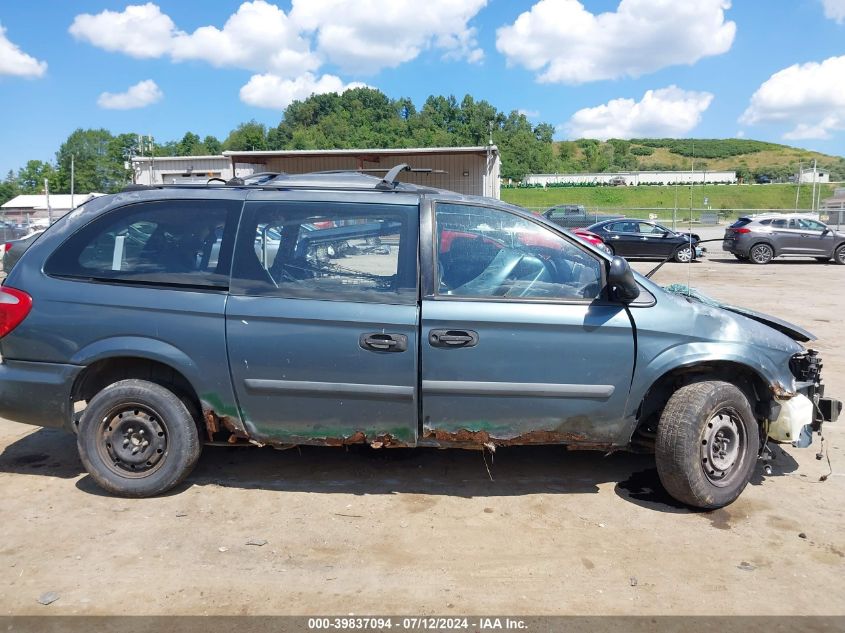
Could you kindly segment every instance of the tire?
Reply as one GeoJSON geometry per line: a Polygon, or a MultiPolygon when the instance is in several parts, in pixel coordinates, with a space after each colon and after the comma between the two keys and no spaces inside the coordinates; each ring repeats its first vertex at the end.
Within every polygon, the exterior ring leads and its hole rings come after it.
{"type": "Polygon", "coordinates": [[[759,450],[759,429],[747,397],[734,385],[719,380],[689,384],[679,389],[670,398],[661,416],[658,426],[655,453],[657,470],[663,486],[673,498],[696,508],[713,509],[728,505],[736,499],[747,485],[753,472],[759,450]]]}
{"type": "Polygon", "coordinates": [[[687,245],[688,246],[683,246],[676,251],[674,255],[674,260],[679,263],[688,263],[694,259],[694,253],[691,247],[687,245]]]}
{"type": "Polygon", "coordinates": [[[834,256],[833,258],[835,263],[841,265],[845,265],[845,244],[841,244],[834,252],[834,256]]]}
{"type": "Polygon", "coordinates": [[[767,264],[774,258],[774,251],[770,245],[763,243],[758,243],[752,247],[749,253],[749,260],[753,263],[761,265],[767,264]]]}
{"type": "Polygon", "coordinates": [[[113,494],[128,497],[149,497],[165,492],[180,483],[195,467],[201,452],[201,444],[196,421],[183,401],[168,389],[152,382],[132,379],[116,382],[103,389],[90,400],[80,420],[77,441],[80,457],[87,471],[100,487],[113,494]]]}

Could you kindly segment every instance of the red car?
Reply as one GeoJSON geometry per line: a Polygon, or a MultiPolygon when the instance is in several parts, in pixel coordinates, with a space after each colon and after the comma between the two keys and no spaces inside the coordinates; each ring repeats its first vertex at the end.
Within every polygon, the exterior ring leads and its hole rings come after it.
{"type": "Polygon", "coordinates": [[[582,228],[573,228],[566,230],[583,241],[592,245],[609,254],[613,253],[604,243],[600,236],[592,232],[582,228]]]}

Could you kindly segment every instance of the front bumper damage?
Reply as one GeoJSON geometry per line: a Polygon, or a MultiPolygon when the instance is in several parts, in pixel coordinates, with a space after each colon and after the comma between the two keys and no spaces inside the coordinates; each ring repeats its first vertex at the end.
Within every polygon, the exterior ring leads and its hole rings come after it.
{"type": "Polygon", "coordinates": [[[796,380],[794,393],[784,392],[776,393],[770,408],[767,436],[777,442],[791,443],[794,447],[803,448],[811,445],[813,432],[820,432],[823,423],[837,421],[842,409],[842,402],[836,399],[825,397],[821,376],[822,362],[816,350],[809,349],[793,356],[790,361],[790,369],[796,380]]]}

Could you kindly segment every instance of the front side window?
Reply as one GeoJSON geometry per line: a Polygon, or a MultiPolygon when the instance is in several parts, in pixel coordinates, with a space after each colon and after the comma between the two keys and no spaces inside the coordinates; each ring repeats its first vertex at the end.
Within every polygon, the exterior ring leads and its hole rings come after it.
{"type": "Polygon", "coordinates": [[[69,238],[48,260],[44,270],[49,274],[106,281],[152,284],[153,285],[228,288],[231,251],[241,203],[236,201],[204,200],[170,200],[135,204],[109,212],[91,222],[69,238]]]}
{"type": "Polygon", "coordinates": [[[381,303],[416,303],[417,208],[394,205],[304,202],[255,202],[249,204],[238,240],[233,271],[232,293],[238,294],[381,303]]]}
{"type": "Polygon", "coordinates": [[[796,220],[798,225],[797,228],[802,230],[813,231],[824,231],[827,227],[823,224],[817,221],[809,219],[800,218],[796,220]]]}
{"type": "Polygon", "coordinates": [[[602,286],[602,266],[599,260],[558,234],[529,220],[499,209],[467,205],[440,203],[436,205],[437,294],[456,297],[479,298],[491,297],[523,299],[592,300],[599,296],[602,286]]]}

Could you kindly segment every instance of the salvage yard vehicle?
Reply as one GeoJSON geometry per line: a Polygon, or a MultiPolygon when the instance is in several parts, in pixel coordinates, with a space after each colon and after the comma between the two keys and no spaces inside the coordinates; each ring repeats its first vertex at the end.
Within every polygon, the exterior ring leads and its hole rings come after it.
{"type": "Polygon", "coordinates": [[[775,257],[788,256],[799,256],[812,257],[821,262],[833,261],[838,264],[845,265],[845,233],[837,231],[817,220],[798,213],[792,214],[773,213],[741,217],[724,231],[723,249],[733,254],[737,259],[757,264],[769,264],[775,257]]]}
{"type": "Polygon", "coordinates": [[[275,446],[368,444],[376,449],[421,446],[493,449],[515,445],[556,444],[608,452],[627,449],[653,452],[661,481],[672,496],[694,507],[715,508],[731,503],[745,487],[769,439],[806,447],[824,422],[837,419],[842,403],[824,396],[819,355],[800,346],[811,334],[777,319],[712,301],[687,289],[669,291],[632,271],[627,263],[577,239],[548,220],[503,202],[398,182],[402,164],[380,178],[355,172],[273,176],[257,182],[141,187],[98,198],[62,218],[29,247],[0,288],[0,415],[14,421],[74,431],[83,465],[100,486],[114,494],[143,498],[172,489],[192,471],[204,444],[250,444],[275,446]]]}
{"type": "Polygon", "coordinates": [[[630,258],[639,258],[670,257],[680,263],[687,263],[702,256],[703,250],[698,247],[699,236],[686,232],[677,232],[653,222],[628,218],[630,219],[606,220],[592,225],[586,228],[601,237],[614,254],[630,258]]]}

